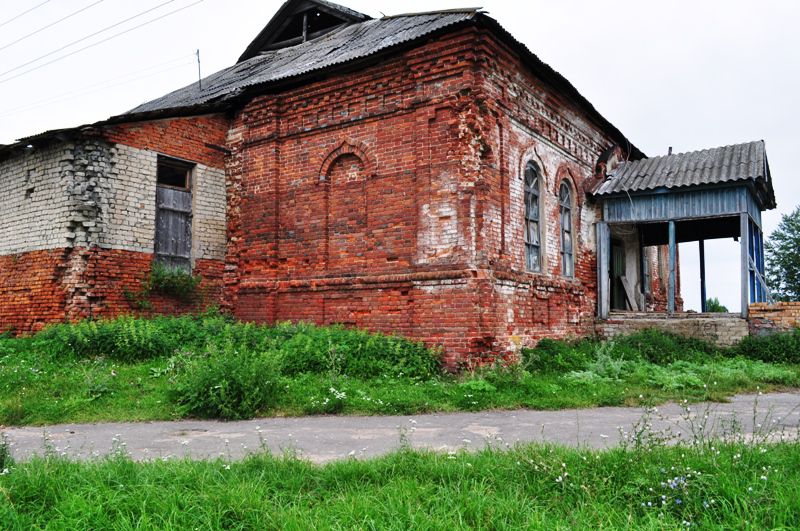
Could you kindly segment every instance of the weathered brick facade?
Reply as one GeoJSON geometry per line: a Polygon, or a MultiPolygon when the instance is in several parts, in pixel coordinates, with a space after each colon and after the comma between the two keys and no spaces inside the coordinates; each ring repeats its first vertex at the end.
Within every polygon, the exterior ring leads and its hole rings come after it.
{"type": "Polygon", "coordinates": [[[450,367],[475,356],[504,353],[541,338],[593,334],[597,272],[593,247],[597,206],[587,203],[583,190],[602,151],[613,142],[575,108],[532,74],[514,55],[486,31],[470,30],[451,34],[355,74],[339,76],[279,94],[254,98],[235,118],[229,138],[232,154],[228,165],[229,235],[226,271],[226,303],[241,319],[261,321],[308,320],[320,323],[338,323],[402,334],[443,346],[450,367]],[[522,171],[531,159],[543,169],[544,261],[541,273],[527,273],[524,260],[522,171]],[[568,182],[574,197],[575,277],[561,276],[558,191],[562,182],[568,182]]]}
{"type": "Polygon", "coordinates": [[[800,302],[793,302],[779,301],[772,304],[766,303],[754,303],[749,305],[749,319],[750,333],[753,335],[764,335],[776,332],[784,332],[800,328],[800,302]]]}
{"type": "MultiPolygon", "coordinates": [[[[262,322],[286,320],[338,323],[412,337],[442,347],[449,368],[511,353],[542,338],[594,334],[597,292],[595,225],[601,211],[586,195],[605,174],[606,154],[620,143],[621,134],[575,97],[576,91],[545,65],[538,70],[490,26],[470,23],[452,27],[362,65],[271,90],[247,93],[221,113],[153,120],[146,111],[133,120],[114,120],[0,161],[0,171],[47,180],[55,188],[41,199],[66,196],[67,202],[49,201],[49,229],[24,246],[11,230],[2,234],[3,271],[0,275],[0,326],[25,331],[56,320],[115,314],[132,310],[122,294],[137,287],[154,256],[156,164],[159,154],[194,162],[192,223],[194,269],[206,278],[208,301],[219,301],[240,319],[262,322]],[[535,273],[526,268],[524,171],[529,162],[541,171],[541,267],[535,273]],[[571,271],[564,275],[564,227],[572,241],[571,271]],[[28,282],[13,279],[18,262],[36,272],[28,282]],[[569,218],[558,194],[565,185],[569,218]],[[35,311],[18,311],[33,299],[35,311]],[[34,161],[32,153],[47,158],[47,164],[34,161]]],[[[665,303],[662,272],[652,266],[649,306],[662,309],[665,303]]],[[[155,312],[186,310],[167,300],[156,300],[155,312]]],[[[40,206],[14,213],[28,220],[40,206]]],[[[639,277],[631,276],[635,288],[644,294],[639,277]]]]}
{"type": "Polygon", "coordinates": [[[223,153],[206,145],[224,143],[227,130],[225,118],[213,116],[122,125],[74,132],[64,138],[10,152],[0,164],[4,208],[0,212],[2,236],[0,240],[0,330],[36,331],[47,323],[130,312],[137,309],[124,295],[139,290],[153,260],[156,208],[155,200],[157,152],[198,162],[191,175],[194,198],[192,223],[194,272],[203,276],[200,299],[188,304],[163,296],[151,295],[152,312],[167,313],[194,310],[221,300],[223,259],[225,250],[225,198],[223,153]]]}

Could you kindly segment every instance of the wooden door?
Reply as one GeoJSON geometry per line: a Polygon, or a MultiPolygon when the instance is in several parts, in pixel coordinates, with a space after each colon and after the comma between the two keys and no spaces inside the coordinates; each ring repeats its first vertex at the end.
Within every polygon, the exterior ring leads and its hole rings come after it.
{"type": "Polygon", "coordinates": [[[628,309],[624,285],[622,279],[626,275],[625,262],[625,253],[624,244],[620,241],[612,240],[611,251],[611,308],[615,310],[624,310],[628,309]]]}
{"type": "Polygon", "coordinates": [[[191,259],[192,235],[191,231],[192,213],[192,199],[190,191],[170,187],[158,186],[156,201],[156,228],[155,249],[156,259],[161,263],[168,266],[191,271],[191,259]]]}

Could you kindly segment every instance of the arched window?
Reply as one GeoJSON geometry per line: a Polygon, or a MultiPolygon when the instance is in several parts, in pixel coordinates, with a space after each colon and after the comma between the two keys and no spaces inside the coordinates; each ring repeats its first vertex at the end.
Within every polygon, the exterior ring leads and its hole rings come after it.
{"type": "Polygon", "coordinates": [[[565,277],[574,277],[573,233],[571,187],[565,181],[560,184],[559,195],[560,229],[561,235],[561,251],[562,273],[565,277]]]}
{"type": "Polygon", "coordinates": [[[540,173],[537,165],[533,162],[528,162],[525,169],[524,180],[525,221],[524,234],[526,268],[530,271],[541,271],[541,214],[540,173]]]}

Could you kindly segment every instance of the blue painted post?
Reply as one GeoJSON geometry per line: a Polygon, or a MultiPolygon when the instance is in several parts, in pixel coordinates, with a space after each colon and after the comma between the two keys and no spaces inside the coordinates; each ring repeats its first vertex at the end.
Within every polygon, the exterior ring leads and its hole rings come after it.
{"type": "Polygon", "coordinates": [[[705,264],[705,259],[704,240],[700,238],[699,243],[699,254],[700,270],[701,312],[705,313],[707,310],[707,302],[705,264]]]}
{"type": "Polygon", "coordinates": [[[740,214],[740,244],[741,266],[741,282],[740,286],[741,290],[741,316],[747,319],[749,308],[749,279],[750,275],[749,268],[749,246],[748,242],[749,238],[749,217],[745,211],[740,214]]]}
{"type": "Polygon", "coordinates": [[[597,305],[597,316],[601,319],[607,319],[609,315],[610,305],[610,279],[609,275],[610,255],[610,237],[608,225],[604,222],[597,222],[596,229],[598,290],[597,305]]]}
{"type": "Polygon", "coordinates": [[[676,243],[675,222],[671,219],[669,222],[669,268],[668,291],[668,312],[670,315],[675,313],[676,285],[676,243]]]}

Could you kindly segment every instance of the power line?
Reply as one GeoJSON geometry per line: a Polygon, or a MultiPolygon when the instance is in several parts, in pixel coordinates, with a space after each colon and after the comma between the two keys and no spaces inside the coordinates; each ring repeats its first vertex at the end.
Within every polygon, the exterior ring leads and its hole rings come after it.
{"type": "Polygon", "coordinates": [[[194,54],[188,54],[141,69],[97,83],[91,84],[69,92],[49,97],[20,106],[4,110],[0,110],[0,117],[7,116],[44,107],[57,102],[69,99],[99,90],[116,86],[125,83],[131,82],[179,67],[190,64],[189,59],[194,57],[194,54]],[[141,74],[168,65],[172,65],[167,68],[143,76],[135,77],[137,74],[141,74]],[[116,83],[121,80],[123,83],[116,83]]]}
{"type": "Polygon", "coordinates": [[[42,64],[5,79],[0,79],[0,84],[20,77],[26,74],[40,69],[44,67],[57,62],[71,56],[109,41],[115,38],[140,28],[194,6],[205,0],[197,0],[197,1],[177,9],[138,25],[81,48],[42,64]]]}
{"type": "Polygon", "coordinates": [[[129,21],[135,19],[160,8],[176,0],[168,0],[152,8],[148,9],[93,33],[71,42],[25,63],[19,65],[9,70],[0,73],[0,77],[29,65],[74,45],[112,29],[129,21]]]}
{"type": "Polygon", "coordinates": [[[71,13],[57,20],[19,38],[12,42],[0,47],[0,51],[1,51],[43,31],[79,14],[103,2],[105,0],[97,0],[96,2],[71,13]]]}
{"type": "MultiPolygon", "coordinates": [[[[0,112],[0,117],[5,117],[46,107],[93,93],[149,78],[167,72],[173,71],[179,67],[194,65],[189,59],[189,55],[180,59],[171,61],[163,64],[171,64],[171,66],[140,76],[133,77],[127,76],[120,77],[100,84],[91,85],[80,90],[60,95],[54,98],[50,98],[33,103],[29,105],[11,109],[4,112],[0,112]],[[178,61],[184,61],[179,64],[173,64],[178,61]],[[112,82],[121,79],[122,81],[112,82]]],[[[153,66],[151,68],[140,71],[152,70],[153,66]]]]}
{"type": "Polygon", "coordinates": [[[41,7],[49,2],[51,0],[46,0],[35,6],[9,19],[4,22],[0,23],[0,27],[4,26],[41,7]]]}

